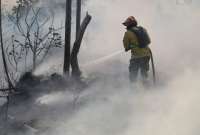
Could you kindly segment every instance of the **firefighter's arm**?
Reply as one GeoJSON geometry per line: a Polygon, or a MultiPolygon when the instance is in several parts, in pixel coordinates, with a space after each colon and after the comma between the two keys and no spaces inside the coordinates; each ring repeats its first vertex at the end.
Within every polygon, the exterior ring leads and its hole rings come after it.
{"type": "Polygon", "coordinates": [[[129,42],[128,33],[126,31],[124,35],[123,42],[124,48],[126,52],[130,50],[129,45],[130,43],[129,42]]]}
{"type": "Polygon", "coordinates": [[[129,51],[131,49],[138,48],[139,44],[138,46],[138,41],[136,35],[131,32],[127,31],[124,36],[123,42],[124,44],[125,51],[129,51]]]}

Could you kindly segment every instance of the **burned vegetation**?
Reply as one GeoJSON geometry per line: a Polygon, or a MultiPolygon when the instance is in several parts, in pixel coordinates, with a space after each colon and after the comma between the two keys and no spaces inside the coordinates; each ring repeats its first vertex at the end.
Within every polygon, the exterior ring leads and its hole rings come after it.
{"type": "MultiPolygon", "coordinates": [[[[71,37],[71,32],[72,26],[71,22],[72,14],[72,0],[66,0],[65,20],[65,24],[59,26],[54,24],[56,23],[54,11],[45,7],[38,6],[39,0],[18,0],[10,13],[6,13],[2,12],[2,7],[0,10],[1,17],[0,21],[1,51],[2,60],[1,68],[3,69],[1,79],[0,98],[5,99],[6,100],[1,107],[2,108],[0,114],[2,119],[0,133],[7,134],[13,129],[11,128],[23,130],[28,128],[32,128],[30,124],[18,121],[15,115],[12,111],[19,106],[27,106],[27,103],[34,108],[34,100],[43,94],[54,92],[57,87],[67,90],[73,90],[78,93],[86,87],[89,82],[83,79],[81,70],[79,66],[78,57],[83,37],[86,29],[91,20],[91,17],[88,12],[81,23],[81,0],[77,0],[76,9],[76,35],[74,43],[72,43],[71,37]],[[48,53],[56,49],[63,50],[64,53],[63,74],[54,73],[48,76],[36,76],[33,74],[35,70],[50,54],[48,53]],[[8,21],[12,32],[4,34],[4,22],[8,21]],[[18,125],[13,123],[18,122],[18,125]],[[2,130],[7,128],[9,130],[2,130]],[[62,34],[64,30],[64,34],[62,34]]],[[[75,97],[75,103],[76,101],[78,97],[75,97]]]]}

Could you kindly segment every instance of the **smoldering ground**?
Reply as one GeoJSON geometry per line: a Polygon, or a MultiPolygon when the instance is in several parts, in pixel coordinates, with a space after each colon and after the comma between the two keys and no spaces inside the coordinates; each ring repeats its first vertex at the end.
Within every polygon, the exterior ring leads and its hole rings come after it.
{"type": "MultiPolygon", "coordinates": [[[[84,91],[80,93],[60,92],[52,94],[41,96],[35,103],[42,106],[46,106],[48,112],[45,110],[38,125],[49,128],[41,134],[60,135],[73,135],[77,134],[82,135],[90,134],[99,135],[122,134],[127,135],[133,134],[142,135],[169,135],[198,135],[200,123],[198,117],[200,109],[198,104],[199,100],[199,78],[200,72],[199,68],[200,64],[198,59],[200,47],[197,28],[200,21],[199,16],[198,1],[194,1],[190,4],[179,4],[174,0],[164,1],[166,0],[153,0],[149,1],[145,0],[126,0],[122,1],[118,0],[109,0],[105,1],[93,0],[88,0],[85,4],[84,10],[88,9],[93,16],[93,20],[88,29],[86,35],[81,51],[80,58],[81,64],[84,64],[123,49],[122,42],[123,34],[125,30],[121,24],[127,16],[132,15],[136,16],[140,24],[147,28],[152,38],[152,42],[151,47],[153,51],[156,63],[158,79],[160,80],[156,88],[146,88],[139,84],[135,85],[129,83],[128,76],[128,63],[130,55],[125,53],[121,53],[112,57],[107,60],[84,67],[84,73],[97,77],[97,81],[84,91]],[[74,96],[79,95],[75,108],[69,106],[73,106],[74,96]]],[[[55,63],[60,66],[55,68],[61,71],[61,67],[58,63],[62,63],[62,58],[55,58],[46,62],[37,69],[35,74],[44,74],[46,69],[55,63]]]]}

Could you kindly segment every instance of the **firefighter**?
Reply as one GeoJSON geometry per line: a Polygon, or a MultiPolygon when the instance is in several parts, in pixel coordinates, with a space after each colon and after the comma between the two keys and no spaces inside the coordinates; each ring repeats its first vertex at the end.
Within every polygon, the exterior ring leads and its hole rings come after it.
{"type": "Polygon", "coordinates": [[[123,25],[126,26],[127,31],[125,32],[123,40],[124,47],[126,52],[131,51],[131,56],[129,68],[130,75],[129,73],[130,80],[131,82],[135,82],[137,79],[137,77],[140,70],[142,78],[142,79],[144,83],[146,83],[148,78],[149,65],[151,54],[150,47],[149,49],[148,45],[151,42],[147,32],[143,27],[139,26],[138,25],[137,20],[132,16],[131,16],[127,18],[125,22],[123,22],[123,25]]]}

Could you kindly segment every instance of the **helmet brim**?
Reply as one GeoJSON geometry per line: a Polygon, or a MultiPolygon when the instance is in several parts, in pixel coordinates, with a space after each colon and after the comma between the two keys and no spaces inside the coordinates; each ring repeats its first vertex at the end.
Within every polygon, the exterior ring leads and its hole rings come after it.
{"type": "Polygon", "coordinates": [[[128,26],[126,22],[123,22],[122,25],[127,26],[128,26]]]}

